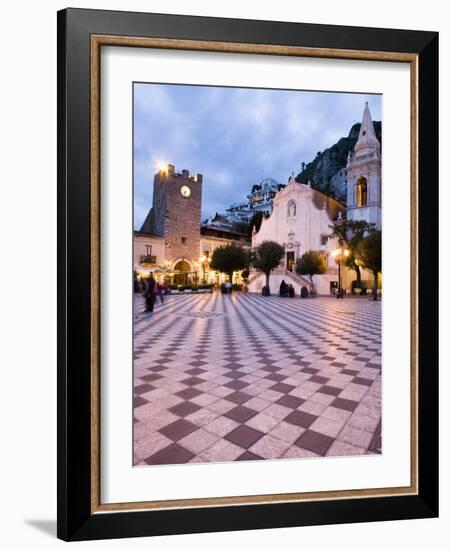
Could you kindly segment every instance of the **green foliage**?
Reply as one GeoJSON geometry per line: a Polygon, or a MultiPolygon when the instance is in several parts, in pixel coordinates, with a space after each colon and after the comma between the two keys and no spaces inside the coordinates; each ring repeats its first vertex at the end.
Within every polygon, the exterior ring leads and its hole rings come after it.
{"type": "Polygon", "coordinates": [[[249,267],[246,267],[242,272],[242,274],[241,275],[244,280],[246,280],[248,279],[250,274],[250,270],[249,267]]]}
{"type": "Polygon", "coordinates": [[[272,270],[278,267],[284,255],[284,248],[275,241],[264,241],[255,249],[252,261],[252,264],[255,269],[264,273],[268,276],[272,270]]]}
{"type": "Polygon", "coordinates": [[[300,275],[308,275],[310,278],[312,286],[313,284],[313,276],[323,274],[327,271],[327,265],[325,256],[319,251],[310,250],[306,252],[299,258],[297,260],[295,268],[296,273],[300,275]]]}
{"type": "Polygon", "coordinates": [[[382,272],[382,232],[377,230],[370,233],[362,240],[357,249],[356,254],[357,259],[361,266],[368,270],[372,271],[374,279],[373,284],[373,299],[377,301],[378,278],[378,274],[382,272]]]}
{"type": "Polygon", "coordinates": [[[248,235],[250,232],[250,225],[248,222],[242,221],[238,221],[233,224],[233,230],[238,233],[240,233],[244,235],[248,235]]]}
{"type": "Polygon", "coordinates": [[[356,251],[356,257],[360,265],[373,273],[376,279],[376,275],[382,272],[382,236],[381,231],[377,230],[368,234],[359,244],[356,251]]]}
{"type": "Polygon", "coordinates": [[[331,233],[327,235],[327,239],[336,238],[340,245],[345,244],[352,251],[354,251],[365,236],[367,234],[375,230],[375,224],[360,220],[351,220],[343,219],[342,221],[329,225],[331,233]]]}
{"type": "Polygon", "coordinates": [[[360,266],[355,256],[355,253],[353,249],[348,249],[349,251],[349,255],[343,259],[343,265],[350,269],[355,271],[357,277],[357,281],[360,286],[361,282],[361,273],[360,266]]]}
{"type": "Polygon", "coordinates": [[[279,266],[284,255],[284,248],[275,241],[264,241],[253,251],[252,264],[255,269],[262,272],[266,275],[266,284],[262,290],[262,296],[269,296],[270,294],[269,278],[272,270],[279,266]]]}
{"type": "Polygon", "coordinates": [[[344,263],[345,267],[355,270],[359,284],[361,280],[361,275],[359,265],[356,256],[356,252],[360,243],[362,242],[365,236],[375,231],[375,224],[360,220],[350,220],[344,219],[329,226],[331,233],[327,235],[327,239],[336,238],[341,247],[344,243],[349,251],[349,255],[345,258],[344,263]]]}
{"type": "Polygon", "coordinates": [[[249,254],[240,246],[234,243],[230,243],[219,247],[215,249],[212,255],[210,266],[212,269],[228,275],[231,282],[234,271],[238,271],[247,268],[250,262],[249,254]]]}
{"type": "Polygon", "coordinates": [[[257,232],[258,231],[259,231],[264,215],[262,211],[256,211],[252,216],[249,223],[249,235],[251,236],[253,229],[254,226],[257,232]]]}

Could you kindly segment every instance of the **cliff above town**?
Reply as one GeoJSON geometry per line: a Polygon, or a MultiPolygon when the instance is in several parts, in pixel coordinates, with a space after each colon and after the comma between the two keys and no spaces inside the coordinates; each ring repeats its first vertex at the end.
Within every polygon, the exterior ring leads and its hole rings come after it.
{"type": "MultiPolygon", "coordinates": [[[[295,178],[297,182],[306,184],[311,180],[311,186],[343,202],[346,201],[345,193],[335,185],[333,185],[332,178],[340,170],[346,166],[348,153],[353,150],[359,135],[361,124],[356,122],[352,127],[347,137],[343,137],[335,144],[321,152],[318,152],[314,160],[308,163],[302,163],[302,170],[295,178]]],[[[381,145],[381,136],[382,126],[381,121],[375,121],[373,122],[376,135],[381,145]]]]}

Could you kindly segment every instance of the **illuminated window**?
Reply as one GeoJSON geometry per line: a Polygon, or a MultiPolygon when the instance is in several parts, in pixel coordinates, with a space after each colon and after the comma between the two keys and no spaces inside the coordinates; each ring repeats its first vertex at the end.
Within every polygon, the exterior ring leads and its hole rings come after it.
{"type": "Polygon", "coordinates": [[[358,207],[362,207],[367,205],[367,179],[363,177],[360,177],[357,182],[357,205],[358,207]]]}

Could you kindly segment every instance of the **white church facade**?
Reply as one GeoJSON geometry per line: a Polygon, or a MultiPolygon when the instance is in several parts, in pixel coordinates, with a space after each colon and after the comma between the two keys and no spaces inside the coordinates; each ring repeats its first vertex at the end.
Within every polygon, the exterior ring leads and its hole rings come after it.
{"type": "MultiPolygon", "coordinates": [[[[259,231],[252,234],[252,248],[256,247],[264,241],[272,240],[277,242],[285,248],[285,256],[279,268],[273,271],[270,280],[270,285],[273,293],[277,290],[282,280],[293,285],[297,294],[303,286],[310,288],[309,278],[298,276],[295,272],[295,262],[308,250],[322,251],[327,260],[328,273],[314,276],[313,281],[318,294],[329,294],[337,283],[338,276],[336,264],[330,253],[338,246],[334,240],[327,240],[326,235],[330,233],[329,225],[339,218],[345,210],[345,206],[334,199],[306,185],[297,183],[292,177],[287,186],[277,194],[273,202],[273,210],[271,216],[263,220],[259,231]]],[[[264,276],[254,272],[249,280],[249,292],[260,292],[265,281],[264,276]]]]}
{"type": "MultiPolygon", "coordinates": [[[[377,229],[381,229],[381,147],[375,133],[368,105],[366,102],[358,138],[353,152],[349,154],[346,168],[347,172],[347,206],[340,202],[306,185],[298,183],[292,177],[286,186],[273,198],[273,208],[270,217],[263,219],[260,229],[252,234],[252,249],[267,240],[275,241],[284,247],[285,256],[279,267],[273,271],[270,280],[271,293],[276,293],[282,280],[293,285],[297,295],[303,286],[311,289],[309,278],[295,274],[295,263],[306,251],[313,250],[322,252],[327,262],[327,272],[322,275],[315,275],[313,279],[316,292],[320,295],[330,295],[338,285],[338,267],[332,253],[339,245],[335,239],[326,239],[326,235],[331,234],[330,225],[346,217],[352,220],[364,220],[375,224],[377,229]]],[[[249,279],[249,291],[260,293],[265,283],[265,275],[253,270],[249,279]]],[[[349,288],[352,280],[356,278],[355,272],[344,268],[342,272],[342,288],[349,288]]],[[[370,280],[372,275],[363,270],[362,275],[363,280],[370,280]]]]}

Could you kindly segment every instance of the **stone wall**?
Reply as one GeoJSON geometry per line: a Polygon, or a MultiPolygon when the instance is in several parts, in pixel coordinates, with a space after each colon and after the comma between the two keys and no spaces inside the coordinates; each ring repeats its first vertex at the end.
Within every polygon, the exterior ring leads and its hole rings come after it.
{"type": "Polygon", "coordinates": [[[186,169],[179,173],[169,167],[169,171],[158,183],[158,192],[165,197],[164,224],[165,254],[166,261],[173,262],[183,258],[191,263],[198,260],[200,248],[200,232],[202,189],[202,178],[200,174],[191,176],[186,169]],[[188,186],[191,192],[189,197],[182,196],[181,191],[182,186],[188,186]]]}
{"type": "Polygon", "coordinates": [[[202,187],[202,174],[191,175],[187,169],[176,173],[174,165],[168,165],[167,170],[161,170],[154,175],[153,192],[153,202],[152,207],[140,231],[155,235],[164,239],[165,244],[164,257],[166,262],[170,262],[172,269],[176,260],[185,259],[193,266],[193,262],[198,260],[200,249],[200,234],[202,187]],[[187,186],[190,190],[190,196],[183,196],[181,190],[183,186],[187,186]]]}

